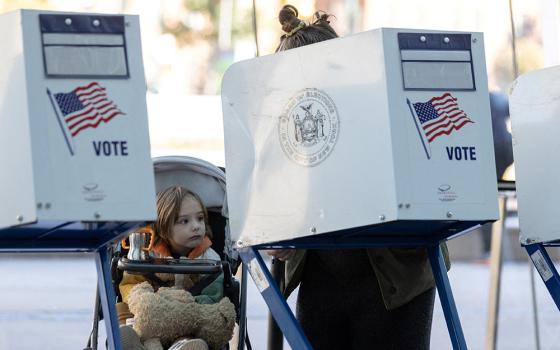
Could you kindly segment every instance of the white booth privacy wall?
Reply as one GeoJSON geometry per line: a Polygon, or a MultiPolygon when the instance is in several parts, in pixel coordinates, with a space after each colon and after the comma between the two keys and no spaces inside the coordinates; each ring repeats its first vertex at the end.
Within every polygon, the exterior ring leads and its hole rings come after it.
{"type": "Polygon", "coordinates": [[[415,31],[400,29],[379,29],[298,48],[234,64],[225,74],[222,89],[226,158],[228,203],[232,236],[243,246],[271,242],[368,225],[411,220],[492,220],[497,218],[496,181],[482,34],[415,31]],[[428,112],[442,113],[436,121],[428,112]],[[448,109],[439,111],[438,102],[448,109]],[[452,40],[448,47],[441,41],[452,40]]]}

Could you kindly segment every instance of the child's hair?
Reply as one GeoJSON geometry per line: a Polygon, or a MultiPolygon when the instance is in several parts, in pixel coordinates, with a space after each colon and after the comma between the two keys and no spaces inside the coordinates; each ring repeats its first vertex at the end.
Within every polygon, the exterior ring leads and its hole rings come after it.
{"type": "Polygon", "coordinates": [[[207,210],[199,196],[195,193],[180,186],[173,186],[175,187],[170,187],[158,193],[156,205],[157,205],[157,218],[154,224],[155,238],[154,242],[157,243],[160,239],[169,245],[170,243],[171,231],[178,218],[182,202],[185,197],[190,197],[196,200],[200,205],[204,213],[205,231],[206,236],[212,238],[212,234],[210,226],[209,226],[207,210]]]}
{"type": "Polygon", "coordinates": [[[314,13],[315,21],[308,24],[298,18],[298,12],[297,8],[291,5],[286,5],[279,11],[279,19],[282,29],[286,33],[281,36],[276,52],[311,44],[339,37],[330,24],[329,19],[330,15],[318,11],[314,13]]]}

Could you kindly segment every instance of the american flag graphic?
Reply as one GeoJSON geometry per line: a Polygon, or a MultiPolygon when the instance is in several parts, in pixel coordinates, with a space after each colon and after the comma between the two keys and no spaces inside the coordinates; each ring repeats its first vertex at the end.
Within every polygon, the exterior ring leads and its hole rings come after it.
{"type": "Polygon", "coordinates": [[[450,135],[454,130],[458,130],[467,124],[474,123],[457,104],[457,98],[453,97],[450,93],[445,93],[438,97],[434,97],[426,102],[420,102],[412,104],[417,115],[428,142],[431,142],[438,137],[442,135],[450,135]]]}
{"type": "Polygon", "coordinates": [[[97,128],[102,122],[107,123],[116,116],[126,114],[117,108],[116,104],[108,98],[105,88],[95,81],[85,86],[80,86],[67,93],[55,93],[54,98],[62,114],[62,118],[68,129],[72,137],[74,137],[87,128],[97,128]]]}

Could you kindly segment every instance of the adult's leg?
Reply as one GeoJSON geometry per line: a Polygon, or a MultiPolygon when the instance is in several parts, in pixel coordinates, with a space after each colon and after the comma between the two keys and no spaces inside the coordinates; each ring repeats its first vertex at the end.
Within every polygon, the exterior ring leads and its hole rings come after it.
{"type": "Polygon", "coordinates": [[[375,277],[366,252],[364,249],[346,250],[308,251],[307,254],[304,272],[298,295],[297,310],[297,317],[302,327],[314,349],[351,349],[351,326],[353,318],[364,312],[360,300],[369,288],[369,284],[375,282],[375,277]]]}
{"type": "Polygon", "coordinates": [[[362,295],[358,298],[353,299],[353,304],[347,309],[350,311],[351,323],[348,335],[352,345],[349,349],[392,349],[392,325],[390,312],[385,307],[379,285],[372,269],[371,272],[364,281],[362,295]]]}
{"type": "Polygon", "coordinates": [[[315,263],[310,263],[309,256],[306,265],[306,272],[300,286],[298,294],[296,309],[296,316],[303,330],[312,346],[316,350],[347,349],[344,343],[345,337],[340,335],[345,335],[347,325],[339,307],[340,296],[337,291],[336,284],[330,282],[328,276],[323,275],[320,269],[314,268],[315,263]]]}
{"type": "Polygon", "coordinates": [[[385,308],[377,281],[374,279],[375,285],[371,285],[370,293],[352,308],[362,310],[353,313],[349,336],[352,340],[352,349],[374,349],[406,350],[410,349],[421,350],[429,350],[433,309],[435,293],[434,287],[416,297],[406,304],[396,309],[389,310],[385,308]]]}
{"type": "Polygon", "coordinates": [[[396,309],[390,311],[391,316],[393,345],[392,349],[407,349],[430,350],[430,345],[431,327],[432,323],[435,294],[435,287],[434,287],[419,295],[406,304],[396,309]]]}
{"type": "Polygon", "coordinates": [[[347,323],[344,317],[337,308],[331,307],[333,300],[331,297],[320,293],[309,293],[302,285],[298,298],[296,315],[299,322],[314,350],[349,349],[347,341],[347,323]]]}

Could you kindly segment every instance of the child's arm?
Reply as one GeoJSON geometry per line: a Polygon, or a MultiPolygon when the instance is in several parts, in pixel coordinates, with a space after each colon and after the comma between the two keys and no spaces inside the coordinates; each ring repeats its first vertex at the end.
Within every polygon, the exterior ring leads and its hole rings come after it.
{"type": "MultiPolygon", "coordinates": [[[[211,304],[218,303],[224,296],[223,283],[224,285],[224,276],[222,271],[210,284],[203,289],[199,295],[195,296],[196,302],[200,304],[211,304]]],[[[206,259],[220,261],[220,257],[212,248],[208,248],[198,259],[206,259]]]]}
{"type": "Polygon", "coordinates": [[[147,280],[141,275],[132,274],[125,272],[124,272],[122,281],[119,285],[119,290],[123,299],[123,302],[128,303],[128,299],[130,291],[134,286],[147,280]]]}
{"type": "Polygon", "coordinates": [[[213,304],[219,302],[224,296],[223,286],[224,282],[224,276],[222,271],[216,279],[201,291],[200,295],[195,296],[196,302],[200,304],[213,304]]]}

